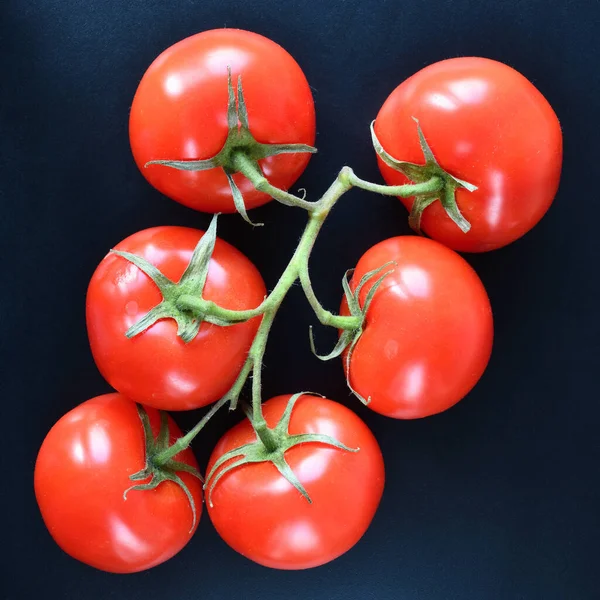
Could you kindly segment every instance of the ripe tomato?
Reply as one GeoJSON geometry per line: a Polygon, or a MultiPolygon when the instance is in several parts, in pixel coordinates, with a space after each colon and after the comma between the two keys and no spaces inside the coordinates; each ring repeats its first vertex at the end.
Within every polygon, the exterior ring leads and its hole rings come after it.
{"type": "MultiPolygon", "coordinates": [[[[313,145],[315,138],[315,119],[314,104],[308,83],[298,64],[280,45],[258,34],[234,29],[216,29],[191,36],[165,50],[150,66],[141,80],[132,104],[129,129],[131,146],[136,163],[147,180],[162,193],[187,206],[204,212],[234,212],[235,208],[226,176],[221,168],[197,172],[179,171],[156,165],[143,168],[148,161],[161,159],[178,160],[197,160],[211,158],[219,152],[227,138],[227,104],[228,100],[227,67],[231,68],[234,84],[238,75],[242,75],[244,95],[248,111],[250,131],[257,141],[263,143],[298,143],[313,145]]],[[[260,165],[271,184],[287,190],[304,171],[311,155],[304,153],[278,155],[261,160],[260,165]]],[[[270,196],[258,191],[239,173],[233,177],[243,195],[246,208],[252,208],[270,201],[270,196]]]]}
{"type": "MultiPolygon", "coordinates": [[[[186,472],[178,472],[193,497],[196,509],[196,523],[190,532],[193,520],[191,506],[183,490],[175,483],[166,481],[150,491],[129,491],[126,501],[122,494],[133,485],[128,477],[145,467],[145,450],[143,429],[134,403],[119,394],[114,393],[93,398],[71,410],[54,425],[43,442],[36,461],[34,478],[35,494],[44,522],[55,541],[69,555],[98,569],[118,573],[136,572],[155,566],[171,558],[187,544],[196,528],[202,508],[202,487],[199,480],[186,472]]],[[[190,449],[177,454],[176,459],[197,469],[197,463],[190,449]]],[[[146,408],[155,436],[159,430],[159,416],[157,410],[146,408]]],[[[171,443],[181,436],[181,431],[169,417],[171,443]]]]}
{"type": "MultiPolygon", "coordinates": [[[[324,446],[318,443],[307,443],[292,447],[285,455],[288,463],[312,499],[312,505],[285,479],[271,463],[248,464],[228,472],[217,484],[212,493],[213,507],[207,504],[210,517],[220,536],[234,549],[251,560],[268,567],[283,569],[304,569],[324,564],[343,554],[358,542],[372,521],[382,495],[385,477],[382,455],[376,440],[366,425],[351,410],[331,400],[305,395],[298,400],[292,413],[289,429],[290,434],[311,433],[326,434],[353,448],[361,448],[357,453],[324,446]]],[[[257,439],[247,418],[225,434],[212,452],[207,473],[225,452],[257,439]]],[[[268,427],[274,427],[284,412],[290,395],[283,395],[271,399],[262,406],[268,427]]]]}
{"type": "MultiPolygon", "coordinates": [[[[109,254],[102,261],[92,277],[87,293],[87,326],[92,353],[100,371],[111,386],[134,401],[167,410],[188,410],[207,405],[222,397],[233,383],[243,364],[259,324],[259,318],[227,327],[203,323],[197,336],[187,344],[176,335],[177,325],[173,319],[159,320],[138,336],[128,339],[124,333],[162,300],[161,294],[152,280],[137,267],[120,256],[109,254]]],[[[204,290],[203,297],[225,308],[239,310],[255,308],[263,301],[266,292],[264,283],[258,271],[248,259],[231,245],[217,238],[204,290]]],[[[176,282],[180,279],[203,232],[183,227],[165,226],[137,232],[117,245],[116,249],[141,256],[154,265],[167,277],[176,282]]]]}
{"type": "MultiPolygon", "coordinates": [[[[370,408],[386,416],[405,419],[420,418],[444,411],[464,397],[472,389],[483,373],[490,358],[493,336],[493,322],[490,304],[485,290],[476,273],[461,256],[432,240],[414,236],[406,236],[387,239],[370,248],[359,261],[350,284],[352,291],[365,274],[393,260],[396,265],[377,290],[367,312],[363,332],[351,354],[349,376],[351,387],[365,398],[371,397],[370,408]]],[[[373,280],[361,289],[359,300],[362,307],[373,280]]],[[[341,314],[349,314],[345,297],[341,309],[341,314]]]]}
{"type": "MultiPolygon", "coordinates": [[[[474,193],[459,188],[456,197],[460,211],[472,226],[466,235],[450,220],[439,201],[424,210],[421,228],[433,238],[458,251],[479,252],[501,247],[521,237],[539,221],[551,205],[558,188],[562,162],[562,134],[557,116],[543,95],[521,74],[504,64],[484,58],[469,57],[445,60],[426,67],[399,85],[385,101],[375,121],[375,132],[384,149],[396,159],[420,164],[424,162],[413,117],[418,119],[428,142],[439,164],[449,173],[479,187],[474,193]]],[[[405,177],[378,159],[380,169],[387,183],[396,185],[407,182],[405,177]]],[[[413,198],[401,200],[411,210],[413,198]]]]}

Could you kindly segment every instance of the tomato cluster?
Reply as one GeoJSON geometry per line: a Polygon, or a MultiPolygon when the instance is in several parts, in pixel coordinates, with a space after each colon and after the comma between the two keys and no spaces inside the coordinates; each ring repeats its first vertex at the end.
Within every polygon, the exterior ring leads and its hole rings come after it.
{"type": "Polygon", "coordinates": [[[190,442],[220,405],[236,406],[240,390],[252,372],[252,405],[245,420],[223,435],[211,455],[204,486],[209,516],[219,534],[233,549],[259,564],[282,569],[302,569],[324,564],[352,548],[369,527],[382,496],[385,477],[382,453],[370,429],[350,410],[337,402],[308,394],[283,395],[260,404],[261,357],[273,317],[291,284],[298,278],[321,323],[340,329],[340,342],[327,358],[341,356],[349,387],[377,413],[400,419],[422,418],[446,410],[465,397],[481,377],[492,353],[493,315],[485,289],[474,270],[455,251],[480,252],[502,247],[528,232],[547,211],[557,191],[562,161],[562,135],[555,113],[537,89],[513,68],[485,58],[457,58],[430,65],[400,84],[385,101],[371,129],[385,186],[360,180],[346,167],[322,200],[312,204],[287,192],[307,166],[315,136],[315,114],[311,91],[300,67],[283,48],[258,34],[224,28],[194,35],[170,47],[153,62],[139,84],[131,109],[129,134],[134,159],[147,180],[165,195],[196,210],[213,213],[250,209],[274,199],[306,209],[311,219],[294,257],[270,296],[257,268],[237,249],[216,237],[216,217],[206,232],[168,225],[137,232],[118,244],[100,263],[90,282],[87,297],[87,330],[97,368],[117,392],[94,398],[74,408],[53,426],[41,446],[35,468],[35,493],[44,522],[59,546],[72,556],[101,570],[126,573],[143,570],[164,562],[182,549],[193,535],[202,512],[203,488],[190,442]],[[411,212],[410,225],[432,237],[406,236],[387,239],[369,249],[346,278],[339,316],[324,310],[312,292],[306,262],[321,224],[333,202],[352,186],[399,197],[411,212]],[[184,436],[164,411],[188,410],[213,405],[197,427],[184,436]]]}

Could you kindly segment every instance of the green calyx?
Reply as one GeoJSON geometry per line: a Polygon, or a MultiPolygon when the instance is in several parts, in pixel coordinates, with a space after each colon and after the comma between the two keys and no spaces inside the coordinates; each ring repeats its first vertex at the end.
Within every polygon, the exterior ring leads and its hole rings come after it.
{"type": "Polygon", "coordinates": [[[129,492],[134,491],[145,491],[154,489],[165,481],[171,481],[180,487],[189,501],[192,512],[192,524],[190,530],[190,534],[196,525],[197,513],[194,500],[187,486],[178,473],[186,472],[203,481],[200,473],[193,467],[185,463],[177,461],[171,458],[163,462],[156,461],[159,454],[168,448],[169,438],[168,416],[166,412],[160,410],[160,429],[156,438],[154,438],[148,415],[142,405],[136,404],[139,417],[143,427],[145,442],[146,463],[145,468],[130,476],[131,481],[143,481],[150,478],[149,482],[136,484],[125,490],[123,497],[125,501],[129,492]]]}
{"type": "Polygon", "coordinates": [[[186,171],[203,171],[221,167],[227,176],[236,209],[247,222],[253,225],[263,225],[252,223],[247,214],[242,194],[232,177],[234,173],[240,172],[252,180],[264,178],[263,173],[258,161],[276,155],[290,153],[313,153],[317,151],[314,147],[303,144],[264,144],[257,141],[251,133],[248,118],[248,114],[243,92],[241,74],[237,80],[237,102],[232,80],[230,67],[228,67],[228,99],[227,110],[228,134],[223,148],[212,158],[201,160],[151,160],[144,166],[159,165],[186,171]]]}
{"type": "Polygon", "coordinates": [[[223,454],[215,463],[206,478],[205,488],[209,504],[212,508],[212,493],[216,485],[227,473],[244,465],[267,462],[271,462],[285,479],[310,503],[312,503],[310,496],[287,462],[285,456],[286,452],[297,445],[308,443],[317,443],[348,452],[357,452],[360,448],[350,448],[332,437],[324,434],[310,433],[290,435],[289,430],[289,424],[294,406],[298,399],[310,392],[300,392],[291,397],[281,418],[274,428],[269,428],[265,422],[252,424],[257,436],[256,441],[239,447],[223,454]]]}
{"type": "Polygon", "coordinates": [[[203,299],[202,295],[207,278],[210,261],[216,241],[216,228],[218,215],[214,215],[209,227],[196,246],[189,263],[178,283],[170,280],[153,265],[142,257],[126,252],[111,250],[111,252],[131,262],[150,278],[162,294],[163,300],[124,333],[128,338],[132,338],[144,332],[158,320],[169,318],[174,319],[178,325],[177,334],[186,344],[192,341],[198,333],[201,325],[204,321],[221,326],[227,326],[248,320],[244,314],[221,309],[212,302],[203,299]],[[231,312],[233,317],[222,316],[231,312]]]}
{"type": "Polygon", "coordinates": [[[345,371],[347,384],[352,393],[362,402],[366,405],[370,402],[370,397],[365,399],[353,388],[350,382],[350,366],[352,354],[363,332],[366,316],[371,303],[377,290],[384,280],[393,270],[394,262],[389,262],[376,269],[366,273],[361,279],[353,292],[350,287],[349,278],[353,274],[353,269],[346,271],[342,280],[342,284],[350,315],[359,319],[359,326],[343,330],[333,350],[328,355],[319,355],[316,350],[312,328],[308,329],[311,349],[314,355],[321,360],[326,361],[337,357],[347,350],[345,361],[345,371]],[[365,284],[375,278],[375,280],[368,292],[362,308],[359,299],[360,293],[365,284]]]}
{"type": "Polygon", "coordinates": [[[460,229],[464,234],[470,230],[471,225],[462,215],[456,201],[456,190],[462,188],[472,192],[478,188],[474,185],[457,178],[447,172],[439,165],[430,148],[424,136],[418,120],[413,117],[416,123],[420,144],[425,160],[425,165],[420,165],[395,159],[384,150],[377,137],[374,130],[374,121],[371,125],[371,133],[373,145],[378,155],[382,161],[393,169],[402,173],[410,180],[415,183],[423,183],[430,180],[434,177],[439,177],[443,182],[442,188],[438,191],[415,195],[409,218],[409,224],[414,231],[421,233],[421,218],[424,210],[438,199],[449,217],[460,229]]]}

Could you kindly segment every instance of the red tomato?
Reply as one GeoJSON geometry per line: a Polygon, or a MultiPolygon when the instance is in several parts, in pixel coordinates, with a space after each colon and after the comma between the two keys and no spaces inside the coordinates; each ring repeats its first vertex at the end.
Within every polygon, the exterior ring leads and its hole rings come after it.
{"type": "MultiPolygon", "coordinates": [[[[493,322],[490,304],[483,285],[475,272],[461,256],[432,240],[414,236],[389,238],[369,249],[359,260],[350,285],[353,291],[363,275],[391,261],[398,263],[376,291],[367,313],[363,332],[351,355],[350,366],[350,385],[364,398],[371,397],[370,408],[386,416],[405,419],[420,418],[444,411],[464,397],[472,388],[483,374],[491,354],[493,335],[493,322]]],[[[374,279],[362,288],[359,298],[361,307],[374,279]]],[[[346,299],[342,301],[341,314],[349,314],[346,299]]]]}
{"type": "MultiPolygon", "coordinates": [[[[290,434],[311,433],[326,434],[353,448],[360,448],[359,452],[350,452],[314,443],[305,443],[292,448],[284,454],[288,463],[312,499],[312,505],[283,477],[271,463],[248,464],[231,471],[218,482],[212,493],[213,506],[207,505],[210,517],[220,536],[234,549],[251,560],[269,567],[283,569],[304,569],[324,564],[346,552],[359,541],[371,522],[380,501],[384,484],[384,466],[380,449],[371,431],[351,410],[331,400],[305,395],[300,398],[293,410],[289,428],[290,434]]],[[[213,451],[207,471],[225,452],[257,439],[247,418],[226,433],[213,451]]],[[[290,394],[271,399],[262,406],[268,426],[274,427],[285,410],[290,394]]]]}
{"type": "MultiPolygon", "coordinates": [[[[206,212],[234,212],[235,208],[226,176],[221,168],[198,172],[186,172],[155,165],[143,168],[148,161],[160,159],[179,160],[209,159],[219,152],[227,138],[227,66],[231,67],[234,85],[238,75],[242,74],[244,95],[248,111],[250,130],[255,139],[262,143],[299,143],[313,145],[315,138],[315,119],[314,104],[308,83],[298,64],[280,45],[258,34],[234,29],[219,29],[203,32],[185,39],[165,50],[151,65],[141,81],[134,98],[130,116],[130,143],[136,163],[149,182],[167,196],[189,207],[206,212]]],[[[304,153],[275,155],[260,161],[264,174],[273,185],[287,190],[304,171],[311,155],[304,153]]],[[[238,173],[233,177],[243,195],[246,208],[252,208],[270,201],[270,196],[258,191],[238,173]]]]}
{"type": "MultiPolygon", "coordinates": [[[[435,202],[423,212],[422,229],[433,238],[458,251],[479,252],[499,248],[519,238],[537,224],[552,203],[558,188],[562,162],[562,134],[556,114],[541,93],[521,74],[504,64],[484,58],[467,57],[445,60],[426,67],[399,85],[385,101],[375,121],[375,132],[384,149],[396,159],[420,164],[424,162],[413,117],[418,119],[428,142],[439,164],[449,173],[479,187],[474,193],[461,188],[457,193],[457,203],[463,215],[472,226],[466,235],[450,220],[439,202],[435,202]]],[[[407,178],[378,159],[380,169],[387,183],[394,185],[405,183],[407,178]]],[[[413,198],[401,200],[410,210],[413,198]]]]}
{"type": "MultiPolygon", "coordinates": [[[[125,501],[122,493],[133,485],[128,477],[146,466],[143,429],[134,403],[119,394],[108,394],[88,400],[65,415],[54,425],[43,442],[36,462],[34,480],[36,498],[44,521],[50,533],[59,546],[71,556],[98,569],[118,573],[129,573],[144,570],[166,561],[182,549],[191,538],[193,518],[191,506],[183,490],[175,483],[166,481],[150,491],[130,491],[125,501]]],[[[195,529],[202,510],[202,488],[200,480],[185,472],[178,472],[194,499],[197,517],[195,529]]],[[[197,463],[190,449],[178,454],[175,458],[197,469],[197,463]]],[[[159,416],[157,410],[146,408],[155,436],[159,430],[159,416]]],[[[181,436],[181,431],[169,417],[171,443],[181,436]]]]}
{"type": "MultiPolygon", "coordinates": [[[[244,362],[259,324],[259,319],[227,327],[203,323],[197,336],[187,344],[177,337],[177,323],[172,319],[159,320],[139,336],[129,339],[124,333],[162,300],[162,296],[154,282],[137,267],[121,257],[110,253],[102,261],[91,279],[87,297],[87,327],[92,352],[99,369],[111,386],[134,401],[167,410],[189,410],[212,403],[224,395],[235,380],[244,362]]],[[[258,271],[246,257],[225,241],[217,239],[208,272],[203,297],[227,309],[240,310],[255,308],[262,302],[267,291],[258,271]]],[[[180,279],[203,232],[188,228],[165,226],[137,232],[117,245],[115,249],[139,255],[154,265],[167,277],[176,282],[180,279]]]]}

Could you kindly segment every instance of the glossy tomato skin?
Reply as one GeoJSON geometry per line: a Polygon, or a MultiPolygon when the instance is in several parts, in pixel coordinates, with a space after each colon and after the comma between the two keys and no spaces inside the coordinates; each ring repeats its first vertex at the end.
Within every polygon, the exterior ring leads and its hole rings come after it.
{"type": "MultiPolygon", "coordinates": [[[[562,163],[562,135],[558,118],[545,98],[524,76],[505,64],[485,58],[464,57],[445,60],[426,67],[399,85],[385,101],[375,121],[375,131],[384,149],[397,159],[420,164],[424,162],[413,117],[418,119],[428,142],[440,166],[453,175],[479,187],[471,193],[463,189],[457,191],[457,203],[463,215],[471,223],[471,230],[465,235],[450,219],[438,201],[424,210],[421,226],[429,236],[458,251],[479,252],[500,248],[519,238],[539,222],[550,206],[558,189],[562,163]]],[[[397,185],[408,180],[378,159],[380,169],[387,183],[397,185]]],[[[402,200],[409,210],[414,202],[411,198],[402,200]]]]}
{"type": "MultiPolygon", "coordinates": [[[[119,394],[114,393],[93,398],[71,410],[56,423],[45,438],[37,458],[34,477],[35,494],[44,522],[55,541],[69,555],[98,569],[116,573],[131,573],[151,568],[171,558],[187,544],[197,526],[191,531],[193,520],[191,507],[182,489],[168,480],[150,491],[130,491],[124,501],[122,493],[132,485],[129,476],[145,467],[145,453],[143,429],[134,403],[119,394]]],[[[202,489],[200,481],[188,473],[179,472],[194,498],[198,521],[202,510],[202,489]]],[[[189,448],[177,455],[176,459],[196,468],[198,464],[189,448]]],[[[151,408],[146,408],[154,433],[158,434],[160,422],[158,412],[151,408]]],[[[181,431],[169,417],[171,443],[181,436],[181,431]]]]}
{"type": "MultiPolygon", "coordinates": [[[[221,168],[200,172],[185,172],[159,166],[143,167],[148,161],[159,159],[181,160],[210,158],[219,152],[227,138],[227,66],[231,67],[234,86],[238,75],[242,75],[244,95],[248,111],[250,130],[255,139],[262,143],[298,143],[315,145],[315,120],[314,103],[308,82],[296,61],[278,44],[258,34],[236,29],[217,29],[196,34],[175,44],[163,52],[150,66],[141,80],[132,104],[129,127],[131,148],[138,167],[149,182],[167,196],[189,207],[206,212],[235,212],[235,207],[225,174],[221,168]]],[[[308,165],[310,154],[296,153],[269,157],[259,162],[267,178],[276,187],[288,190],[308,165]]],[[[252,208],[270,201],[271,197],[257,190],[239,173],[233,176],[244,197],[246,208],[252,208]]]]}
{"type": "MultiPolygon", "coordinates": [[[[125,332],[163,299],[159,290],[149,277],[124,258],[109,253],[102,261],[90,281],[87,297],[87,323],[90,346],[97,365],[105,379],[118,391],[135,401],[165,410],[188,410],[207,405],[223,396],[235,380],[243,364],[259,324],[258,319],[227,327],[203,323],[197,336],[187,344],[177,337],[177,323],[172,319],[160,320],[135,338],[127,339],[125,332]]],[[[225,308],[239,310],[254,308],[262,302],[266,292],[263,280],[254,265],[241,253],[223,240],[217,239],[210,265],[203,297],[225,308]]],[[[123,241],[114,248],[141,256],[153,264],[172,281],[179,281],[203,232],[189,228],[166,226],[139,231],[123,241]]]]}
{"type": "MultiPolygon", "coordinates": [[[[308,433],[322,433],[332,436],[350,447],[360,448],[360,452],[352,453],[318,444],[304,444],[291,448],[285,455],[290,466],[311,497],[312,504],[308,503],[290,483],[282,477],[271,463],[246,465],[231,471],[218,482],[212,494],[213,508],[207,503],[209,515],[220,536],[234,549],[251,560],[271,568],[294,570],[319,566],[334,559],[347,551],[359,541],[371,522],[380,501],[385,479],[383,459],[377,441],[363,421],[349,409],[331,400],[305,395],[298,400],[292,414],[289,430],[291,434],[308,433]]],[[[224,434],[212,453],[207,472],[223,453],[257,439],[247,419],[224,434]]],[[[271,399],[262,406],[268,426],[274,427],[284,411],[290,395],[283,395],[271,399]]]]}
{"type": "MultiPolygon", "coordinates": [[[[351,356],[350,369],[350,384],[364,398],[371,397],[370,408],[383,415],[403,419],[421,418],[444,411],[463,398],[482,376],[490,357],[493,338],[493,322],[490,303],[483,285],[475,272],[462,257],[435,241],[415,236],[404,236],[387,239],[369,249],[359,260],[351,282],[351,289],[355,289],[362,276],[390,261],[395,261],[396,265],[377,290],[367,313],[364,330],[351,356]]],[[[372,283],[368,283],[361,291],[360,302],[362,307],[372,283]]],[[[342,303],[341,314],[349,314],[345,298],[342,303]]]]}

